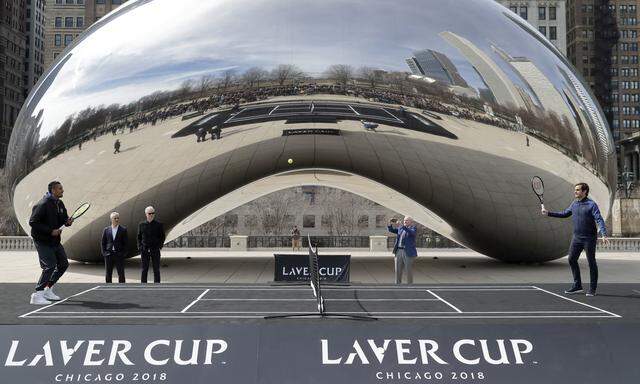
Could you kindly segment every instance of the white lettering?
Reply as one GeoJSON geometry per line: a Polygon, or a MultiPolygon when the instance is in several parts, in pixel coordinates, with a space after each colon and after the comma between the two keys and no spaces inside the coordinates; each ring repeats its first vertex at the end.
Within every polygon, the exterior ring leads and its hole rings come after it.
{"type": "Polygon", "coordinates": [[[170,344],[169,340],[157,340],[152,342],[145,348],[144,355],[145,359],[149,364],[158,366],[162,365],[166,365],[169,360],[168,358],[163,360],[157,360],[152,357],[151,353],[153,349],[158,345],[162,345],[169,346],[170,344]]]}
{"type": "Polygon", "coordinates": [[[89,340],[88,343],[87,350],[85,355],[84,364],[86,366],[97,366],[101,365],[104,361],[103,359],[96,361],[92,360],[93,355],[100,355],[100,349],[96,349],[96,346],[104,345],[104,340],[89,340]]]}
{"type": "Polygon", "coordinates": [[[12,341],[8,356],[5,362],[5,366],[23,366],[26,361],[27,360],[14,361],[15,354],[19,344],[19,340],[12,340],[12,341]]]}
{"type": "Polygon", "coordinates": [[[504,342],[504,340],[500,339],[496,340],[499,349],[499,353],[500,357],[497,359],[493,359],[490,354],[487,341],[482,339],[478,341],[480,341],[483,356],[486,362],[493,365],[509,364],[509,362],[504,342]]]}
{"type": "Polygon", "coordinates": [[[419,340],[420,351],[421,355],[421,360],[423,364],[429,364],[428,359],[428,355],[435,361],[439,364],[443,364],[447,365],[448,363],[435,354],[439,347],[438,343],[432,340],[419,340]],[[427,345],[429,345],[430,349],[427,349],[427,345]]]}
{"type": "Polygon", "coordinates": [[[174,350],[174,360],[176,364],[181,365],[197,365],[198,353],[200,340],[193,340],[192,345],[191,357],[187,360],[183,360],[181,357],[181,353],[183,340],[176,340],[176,346],[174,350]]]}
{"type": "Polygon", "coordinates": [[[479,364],[480,360],[479,358],[470,360],[463,357],[460,351],[460,348],[464,345],[470,345],[475,346],[475,342],[472,340],[467,339],[464,339],[457,341],[454,345],[453,349],[454,355],[458,361],[459,361],[465,364],[474,365],[479,364]]]}
{"type": "Polygon", "coordinates": [[[212,365],[212,359],[214,354],[220,354],[227,350],[228,346],[227,342],[223,340],[207,340],[206,350],[205,365],[212,365]],[[214,350],[213,347],[218,345],[218,349],[214,350]]]}
{"type": "Polygon", "coordinates": [[[522,356],[520,355],[530,353],[533,349],[532,343],[526,340],[522,339],[515,339],[510,341],[513,349],[513,351],[515,356],[516,364],[523,364],[522,356]],[[525,348],[521,350],[519,347],[521,344],[525,348]]]}
{"type": "Polygon", "coordinates": [[[398,364],[415,364],[417,360],[417,358],[410,359],[406,359],[405,355],[409,353],[410,353],[410,349],[406,348],[404,348],[404,345],[410,345],[412,341],[408,340],[395,340],[397,356],[398,360],[398,364]]]}
{"type": "Polygon", "coordinates": [[[373,352],[379,363],[382,363],[387,349],[389,345],[391,340],[387,339],[383,340],[383,344],[381,347],[376,345],[375,340],[369,339],[368,342],[373,352]]]}
{"type": "Polygon", "coordinates": [[[131,342],[124,340],[113,340],[112,345],[111,351],[108,363],[111,366],[115,364],[116,356],[126,365],[134,365],[128,358],[126,355],[127,352],[131,350],[132,346],[131,342]],[[122,347],[122,349],[119,348],[122,347]]]}
{"type": "Polygon", "coordinates": [[[322,355],[322,364],[325,365],[336,365],[341,363],[342,357],[340,357],[336,359],[330,359],[329,357],[328,344],[328,340],[326,339],[321,339],[322,355]]]}
{"type": "Polygon", "coordinates": [[[61,347],[61,351],[63,359],[63,363],[66,367],[67,364],[71,359],[73,355],[80,347],[84,342],[84,340],[80,340],[76,342],[73,348],[69,348],[66,340],[61,340],[60,343],[61,347]]]}
{"type": "Polygon", "coordinates": [[[45,359],[45,365],[48,366],[53,366],[53,358],[49,340],[43,346],[43,354],[39,354],[34,357],[32,361],[27,365],[31,366],[35,366],[40,360],[43,356],[45,359]]]}
{"type": "Polygon", "coordinates": [[[356,356],[358,356],[362,364],[366,365],[370,364],[360,345],[357,340],[355,340],[353,346],[355,352],[350,353],[345,362],[345,364],[349,365],[352,364],[356,356]]]}

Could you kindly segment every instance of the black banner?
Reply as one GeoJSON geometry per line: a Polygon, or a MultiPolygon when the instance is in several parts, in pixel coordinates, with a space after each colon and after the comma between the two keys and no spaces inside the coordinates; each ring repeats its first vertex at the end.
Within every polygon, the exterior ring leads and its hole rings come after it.
{"type": "Polygon", "coordinates": [[[0,326],[0,376],[3,383],[194,383],[271,383],[275,384],[298,383],[461,383],[524,384],[555,383],[637,383],[640,373],[637,355],[637,342],[640,338],[640,328],[635,324],[518,324],[399,325],[381,321],[367,326],[347,324],[343,322],[312,322],[304,324],[265,321],[257,324],[107,325],[44,325],[0,326]]]}
{"type": "MultiPolygon", "coordinates": [[[[275,254],[274,281],[281,282],[296,282],[309,281],[310,277],[309,263],[309,259],[306,255],[284,254],[275,254]]],[[[350,281],[350,255],[321,255],[319,258],[319,267],[318,269],[320,281],[324,282],[347,283],[350,281]]]]}

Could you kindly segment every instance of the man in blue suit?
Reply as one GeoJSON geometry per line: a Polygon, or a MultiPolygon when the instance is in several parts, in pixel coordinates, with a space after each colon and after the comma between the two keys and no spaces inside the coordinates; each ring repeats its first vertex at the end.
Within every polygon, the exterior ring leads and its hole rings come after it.
{"type": "Polygon", "coordinates": [[[417,229],[411,217],[406,216],[401,224],[395,219],[391,219],[387,227],[388,231],[397,234],[393,250],[395,257],[395,270],[396,284],[401,284],[402,280],[403,271],[406,270],[406,278],[407,284],[413,284],[412,264],[417,256],[417,252],[415,242],[417,229]]]}
{"type": "Polygon", "coordinates": [[[111,284],[114,264],[118,274],[118,283],[125,283],[124,261],[125,259],[128,240],[127,228],[120,224],[120,218],[118,212],[112,212],[110,216],[111,221],[111,225],[104,228],[101,241],[101,248],[105,261],[105,282],[111,284]]]}

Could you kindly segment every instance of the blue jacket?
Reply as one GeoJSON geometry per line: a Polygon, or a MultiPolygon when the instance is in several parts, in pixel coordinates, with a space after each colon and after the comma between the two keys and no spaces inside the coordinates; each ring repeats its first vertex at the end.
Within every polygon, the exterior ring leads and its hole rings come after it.
{"type": "Polygon", "coordinates": [[[398,228],[394,228],[390,224],[387,228],[389,232],[397,234],[393,250],[394,255],[398,248],[400,239],[403,232],[405,233],[404,238],[404,244],[405,254],[410,257],[417,257],[417,252],[415,243],[417,228],[415,227],[409,227],[403,226],[398,228]]]}
{"type": "Polygon", "coordinates": [[[607,236],[605,224],[598,207],[594,201],[588,198],[584,198],[583,200],[574,200],[568,208],[560,212],[548,212],[548,216],[555,217],[564,218],[572,216],[573,226],[573,234],[575,237],[586,238],[592,238],[597,237],[597,231],[596,224],[599,225],[602,236],[607,236]]]}

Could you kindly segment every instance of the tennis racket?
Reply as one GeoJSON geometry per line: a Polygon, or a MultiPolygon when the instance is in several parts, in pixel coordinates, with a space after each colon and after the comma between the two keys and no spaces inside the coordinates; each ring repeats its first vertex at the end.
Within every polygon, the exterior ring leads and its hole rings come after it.
{"type": "Polygon", "coordinates": [[[531,181],[532,188],[534,192],[538,198],[540,202],[541,206],[544,206],[543,199],[544,189],[544,185],[543,181],[540,177],[536,176],[534,176],[531,181]]]}
{"type": "Polygon", "coordinates": [[[71,218],[75,220],[76,219],[83,215],[83,214],[87,212],[90,207],[90,203],[83,203],[75,210],[71,216],[71,218]]]}
{"type": "MultiPolygon", "coordinates": [[[[83,203],[74,211],[70,218],[74,220],[78,218],[88,211],[90,207],[90,203],[83,203]]],[[[62,230],[66,225],[63,225],[58,229],[62,230]]]]}

